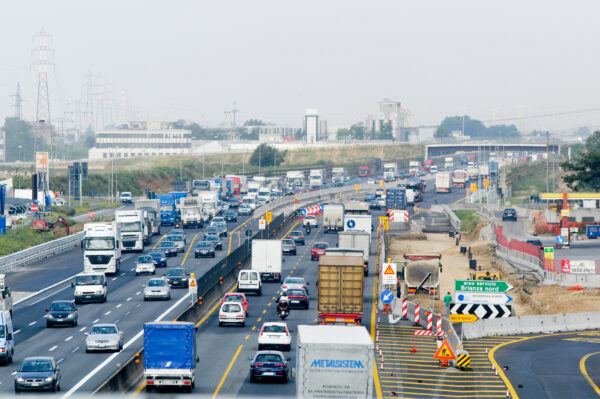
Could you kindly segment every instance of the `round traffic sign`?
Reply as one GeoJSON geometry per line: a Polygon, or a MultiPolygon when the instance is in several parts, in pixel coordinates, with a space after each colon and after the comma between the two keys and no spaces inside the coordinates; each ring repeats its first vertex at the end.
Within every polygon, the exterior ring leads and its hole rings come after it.
{"type": "Polygon", "coordinates": [[[561,245],[565,243],[565,237],[561,235],[557,235],[556,238],[556,242],[561,245]]]}
{"type": "Polygon", "coordinates": [[[393,301],[394,297],[394,293],[390,290],[384,290],[381,294],[380,298],[384,304],[389,304],[393,301]]]}
{"type": "Polygon", "coordinates": [[[302,208],[301,211],[302,215],[306,215],[307,213],[307,212],[306,208],[302,208]]]}
{"type": "Polygon", "coordinates": [[[35,213],[39,211],[39,208],[37,204],[32,204],[30,210],[31,208],[31,211],[35,213]]]}

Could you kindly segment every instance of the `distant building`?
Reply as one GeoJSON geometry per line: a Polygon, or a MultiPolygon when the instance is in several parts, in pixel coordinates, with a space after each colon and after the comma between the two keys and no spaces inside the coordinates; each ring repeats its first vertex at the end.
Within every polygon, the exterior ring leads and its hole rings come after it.
{"type": "Polygon", "coordinates": [[[190,130],[169,128],[168,123],[156,122],[131,122],[120,126],[116,129],[102,130],[96,132],[96,145],[89,152],[89,159],[123,158],[157,156],[169,156],[191,153],[192,135],[190,130]]]}
{"type": "Polygon", "coordinates": [[[279,143],[283,142],[285,138],[295,137],[296,132],[301,128],[297,127],[287,127],[267,125],[261,126],[245,126],[245,129],[250,133],[254,132],[258,132],[259,138],[259,143],[279,143]]]}
{"type": "Polygon", "coordinates": [[[314,109],[306,109],[305,112],[304,125],[304,129],[306,133],[306,143],[316,143],[319,139],[319,121],[318,110],[314,109]]]}
{"type": "Polygon", "coordinates": [[[0,162],[2,162],[6,161],[6,149],[5,132],[3,127],[0,127],[0,162]]]}
{"type": "Polygon", "coordinates": [[[378,116],[368,115],[365,122],[365,127],[366,133],[372,135],[373,132],[378,133],[382,131],[385,125],[391,125],[392,133],[393,138],[398,141],[408,141],[406,133],[403,129],[405,125],[403,111],[401,106],[401,102],[397,102],[386,99],[378,103],[379,109],[378,116]]]}

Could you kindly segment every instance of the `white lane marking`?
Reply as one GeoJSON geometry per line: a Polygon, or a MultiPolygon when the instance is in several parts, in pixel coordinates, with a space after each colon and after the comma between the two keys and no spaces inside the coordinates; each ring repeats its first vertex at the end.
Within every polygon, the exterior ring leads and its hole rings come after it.
{"type": "Polygon", "coordinates": [[[72,351],[72,353],[74,353],[78,351],[80,347],[79,346],[75,347],[72,351]]]}
{"type": "Polygon", "coordinates": [[[126,301],[131,301],[132,299],[132,297],[129,297],[129,299],[128,297],[126,301]]]}
{"type": "Polygon", "coordinates": [[[137,291],[139,292],[136,292],[136,296],[137,295],[141,294],[141,291],[137,291]]]}
{"type": "Polygon", "coordinates": [[[130,270],[130,271],[134,271],[136,269],[133,268],[131,269],[130,270]]]}
{"type": "Polygon", "coordinates": [[[85,327],[81,328],[79,331],[81,332],[85,330],[87,328],[85,327]]]}
{"type": "Polygon", "coordinates": [[[64,361],[64,358],[62,358],[58,360],[57,363],[58,364],[59,364],[64,361]]]}
{"type": "Polygon", "coordinates": [[[118,308],[119,308],[123,305],[121,304],[119,304],[115,307],[118,308]]]}
{"type": "Polygon", "coordinates": [[[16,370],[15,372],[12,372],[11,375],[16,375],[17,374],[16,370]]]}
{"type": "Polygon", "coordinates": [[[38,322],[36,321],[29,323],[29,327],[30,326],[34,325],[38,322]]]}
{"type": "Polygon", "coordinates": [[[66,341],[70,341],[73,337],[74,336],[69,336],[69,337],[64,340],[66,341]]]}
{"type": "Polygon", "coordinates": [[[105,316],[110,314],[111,312],[112,311],[108,311],[104,314],[105,316]]]}
{"type": "Polygon", "coordinates": [[[126,274],[124,271],[123,274],[122,272],[120,276],[124,276],[126,274]]]}
{"type": "Polygon", "coordinates": [[[71,287],[67,286],[63,288],[36,301],[28,305],[28,306],[32,306],[49,298],[53,296],[66,289],[70,288],[71,287]]]}
{"type": "Polygon", "coordinates": [[[129,311],[125,313],[126,316],[130,314],[132,312],[129,311]]]}
{"type": "Polygon", "coordinates": [[[14,334],[19,334],[17,333],[21,332],[21,329],[14,331],[14,334]]]}
{"type": "Polygon", "coordinates": [[[56,345],[52,347],[49,349],[50,352],[53,351],[59,347],[56,345]]]}
{"type": "Polygon", "coordinates": [[[118,320],[114,321],[114,324],[118,324],[120,321],[120,319],[116,319],[118,320]]]}
{"type": "Polygon", "coordinates": [[[116,277],[115,277],[110,280],[114,281],[118,278],[116,277]]]}
{"type": "Polygon", "coordinates": [[[97,323],[100,319],[97,319],[93,321],[93,323],[97,323]]]}
{"type": "Polygon", "coordinates": [[[143,304],[140,303],[139,302],[136,306],[137,309],[139,307],[143,304]]]}
{"type": "Polygon", "coordinates": [[[26,297],[21,299],[13,304],[16,306],[18,304],[23,302],[33,297],[53,288],[66,282],[74,278],[77,275],[74,275],[54,284],[34,293],[33,293],[26,297]]]}
{"type": "MultiPolygon", "coordinates": [[[[74,393],[82,386],[86,383],[96,374],[117,357],[121,352],[115,352],[84,377],[68,391],[63,395],[62,394],[61,399],[65,399],[70,397],[74,393]]],[[[160,321],[173,310],[189,297],[190,293],[186,293],[183,297],[174,304],[153,321],[160,321]]],[[[127,348],[135,343],[143,334],[143,330],[140,330],[137,334],[126,343],[124,344],[123,349],[127,349],[127,348]]]]}

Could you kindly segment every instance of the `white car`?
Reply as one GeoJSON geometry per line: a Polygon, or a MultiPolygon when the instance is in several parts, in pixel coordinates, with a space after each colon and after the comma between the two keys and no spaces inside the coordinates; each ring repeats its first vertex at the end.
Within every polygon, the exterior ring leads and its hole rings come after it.
{"type": "Polygon", "coordinates": [[[86,335],[87,335],[86,342],[86,352],[112,350],[117,352],[123,350],[123,332],[119,330],[118,326],[115,324],[94,324],[86,335]]]}
{"type": "Polygon", "coordinates": [[[375,180],[371,178],[370,177],[367,181],[367,184],[375,184],[375,180]]]}
{"type": "Polygon", "coordinates": [[[149,280],[147,284],[144,287],[144,301],[155,299],[170,300],[171,298],[171,289],[166,278],[164,277],[157,277],[149,280]]]}
{"type": "Polygon", "coordinates": [[[282,283],[281,289],[282,291],[286,291],[292,289],[301,289],[306,291],[307,295],[309,294],[307,286],[310,284],[302,277],[287,277],[282,283]]]}
{"type": "Polygon", "coordinates": [[[64,206],[65,204],[65,200],[62,198],[54,198],[52,202],[53,202],[53,206],[64,206]]]}
{"type": "Polygon", "coordinates": [[[381,207],[385,207],[386,205],[386,199],[384,197],[380,197],[376,199],[376,200],[381,207]]]}
{"type": "Polygon", "coordinates": [[[221,306],[219,313],[219,326],[221,327],[225,324],[238,324],[242,327],[246,326],[245,325],[245,321],[246,317],[245,311],[241,303],[235,302],[224,302],[221,306]]]}
{"type": "Polygon", "coordinates": [[[154,275],[156,273],[156,269],[154,261],[152,257],[147,255],[139,256],[136,262],[136,267],[135,271],[137,277],[141,274],[150,274],[154,275]]]}
{"type": "Polygon", "coordinates": [[[312,228],[318,227],[318,218],[314,215],[305,215],[304,218],[303,224],[304,226],[308,225],[312,228]]]}
{"type": "Polygon", "coordinates": [[[258,350],[269,349],[279,349],[290,352],[292,336],[285,322],[265,322],[263,325],[258,337],[258,350]]]}

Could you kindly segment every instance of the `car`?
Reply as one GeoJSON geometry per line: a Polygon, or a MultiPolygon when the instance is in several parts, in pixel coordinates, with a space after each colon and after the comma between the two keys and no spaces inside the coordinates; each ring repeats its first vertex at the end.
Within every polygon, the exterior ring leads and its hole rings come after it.
{"type": "Polygon", "coordinates": [[[77,326],[78,318],[77,307],[73,300],[57,300],[52,302],[50,308],[46,310],[46,327],[52,327],[56,325],[65,325],[69,324],[74,327],[77,326]]]}
{"type": "Polygon", "coordinates": [[[204,257],[210,257],[214,258],[215,256],[216,245],[208,241],[201,241],[196,245],[195,252],[195,258],[204,257]]]}
{"type": "Polygon", "coordinates": [[[115,351],[120,352],[123,348],[123,332],[118,328],[117,324],[111,323],[107,324],[94,324],[86,334],[86,352],[97,351],[115,351]]]}
{"type": "Polygon", "coordinates": [[[152,258],[155,263],[155,267],[158,267],[165,268],[168,266],[166,257],[164,251],[158,250],[151,250],[148,254],[148,256],[152,257],[152,258]]]}
{"type": "Polygon", "coordinates": [[[53,357],[28,357],[24,359],[14,375],[14,388],[15,392],[30,390],[39,390],[60,391],[61,374],[59,366],[53,357]]]}
{"type": "Polygon", "coordinates": [[[303,224],[304,226],[308,225],[312,228],[318,227],[318,218],[314,215],[306,215],[304,218],[303,224]]]}
{"type": "Polygon", "coordinates": [[[122,204],[131,204],[133,203],[133,199],[132,194],[131,192],[122,192],[119,197],[120,200],[122,204]]]}
{"type": "Polygon", "coordinates": [[[505,208],[503,212],[502,221],[510,220],[517,221],[517,211],[513,208],[505,208]]]}
{"type": "Polygon", "coordinates": [[[251,362],[250,369],[250,382],[254,383],[263,378],[279,379],[284,383],[288,383],[289,371],[289,358],[285,358],[282,352],[269,350],[259,350],[253,358],[248,358],[251,362]]]}
{"type": "Polygon", "coordinates": [[[135,272],[137,277],[141,274],[148,273],[154,275],[156,272],[156,267],[154,261],[152,257],[148,255],[142,255],[137,258],[135,272]]]}
{"type": "Polygon", "coordinates": [[[267,200],[264,198],[261,197],[256,199],[256,208],[261,207],[267,204],[267,200]]]}
{"type": "Polygon", "coordinates": [[[253,209],[250,205],[246,204],[241,204],[238,209],[238,213],[241,217],[243,215],[245,216],[252,215],[253,211],[253,209]]]}
{"type": "Polygon", "coordinates": [[[308,294],[304,289],[293,288],[286,291],[290,304],[290,308],[295,308],[293,307],[300,308],[309,309],[309,301],[308,294]]]}
{"type": "Polygon", "coordinates": [[[248,316],[248,302],[244,293],[232,292],[234,293],[226,293],[224,296],[222,301],[223,303],[228,302],[236,302],[241,303],[244,309],[246,316],[248,316]]]}
{"type": "Polygon", "coordinates": [[[311,260],[317,260],[321,257],[320,256],[325,254],[325,252],[329,245],[325,242],[315,242],[312,247],[311,250],[311,260]]]}
{"type": "Polygon", "coordinates": [[[228,202],[230,208],[238,208],[241,203],[241,198],[237,197],[232,197],[234,198],[230,198],[228,202]]]}
{"type": "Polygon", "coordinates": [[[174,242],[162,240],[163,241],[159,242],[156,248],[161,251],[163,252],[166,257],[177,256],[178,251],[177,248],[176,244],[174,242]]]}
{"type": "Polygon", "coordinates": [[[284,351],[291,351],[291,341],[292,339],[291,334],[285,322],[264,322],[258,337],[258,350],[271,349],[280,349],[284,351]]]}
{"type": "Polygon", "coordinates": [[[220,214],[225,211],[229,209],[229,203],[224,201],[218,201],[218,206],[220,210],[220,214]]]}
{"type": "Polygon", "coordinates": [[[56,206],[60,207],[65,205],[66,202],[65,201],[63,198],[54,198],[52,201],[52,206],[56,206]]]}
{"type": "Polygon", "coordinates": [[[228,231],[227,226],[225,221],[221,222],[215,221],[213,220],[210,225],[217,228],[220,236],[224,236],[225,238],[228,234],[228,231]]]}
{"type": "Polygon", "coordinates": [[[204,241],[206,241],[212,243],[215,245],[215,250],[222,250],[223,248],[222,242],[219,236],[214,235],[210,235],[206,236],[205,234],[204,241]]]}
{"type": "Polygon", "coordinates": [[[286,238],[294,240],[295,243],[298,244],[305,245],[305,239],[303,233],[299,231],[295,230],[295,231],[290,232],[286,238]]]}
{"type": "Polygon", "coordinates": [[[538,239],[529,239],[525,241],[528,243],[536,246],[541,250],[545,249],[544,248],[544,246],[542,242],[538,239]]]}
{"type": "Polygon", "coordinates": [[[210,236],[214,236],[219,237],[221,236],[219,228],[218,228],[215,226],[210,226],[205,229],[203,238],[205,241],[207,237],[210,236]]]}
{"type": "Polygon", "coordinates": [[[378,203],[380,207],[381,209],[381,207],[385,207],[386,205],[386,199],[383,197],[378,197],[376,200],[378,203]]]}
{"type": "Polygon", "coordinates": [[[153,299],[171,300],[171,290],[166,277],[159,277],[151,278],[144,286],[144,302],[153,299]]]}
{"type": "Polygon", "coordinates": [[[183,240],[184,244],[187,244],[187,241],[185,233],[183,229],[172,229],[169,233],[168,235],[178,235],[183,237],[183,240]]]}
{"type": "Polygon", "coordinates": [[[226,221],[224,217],[222,216],[216,216],[218,217],[214,217],[211,221],[212,222],[221,223],[225,223],[226,221]]]}
{"type": "Polygon", "coordinates": [[[235,302],[225,302],[221,304],[219,312],[219,327],[221,327],[225,324],[238,324],[242,327],[246,326],[245,325],[246,313],[241,303],[235,302]]]}
{"type": "Polygon", "coordinates": [[[310,284],[302,277],[287,277],[281,284],[281,290],[286,292],[292,289],[301,289],[305,291],[308,296],[308,290],[307,286],[310,284]]]}
{"type": "Polygon", "coordinates": [[[185,288],[189,288],[189,278],[184,269],[182,268],[173,268],[168,271],[165,275],[167,282],[172,288],[176,287],[185,288]]]}
{"type": "Polygon", "coordinates": [[[237,212],[236,212],[232,210],[228,210],[223,213],[223,217],[226,221],[227,222],[236,222],[237,220],[237,216],[238,216],[237,212]]]}
{"type": "Polygon", "coordinates": [[[185,250],[185,245],[184,238],[180,235],[168,235],[162,240],[165,241],[169,241],[174,243],[178,252],[184,252],[185,250]]]}
{"type": "Polygon", "coordinates": [[[373,199],[373,200],[369,202],[369,205],[370,209],[375,209],[380,210],[381,208],[380,201],[379,203],[378,199],[373,199]]]}
{"type": "Polygon", "coordinates": [[[375,199],[375,194],[371,192],[367,192],[365,195],[365,202],[369,202],[375,199]]]}
{"type": "Polygon", "coordinates": [[[290,239],[283,239],[282,242],[282,252],[283,254],[287,254],[296,255],[297,253],[296,246],[294,240],[290,239]]]}
{"type": "Polygon", "coordinates": [[[211,215],[209,212],[203,211],[202,213],[202,217],[203,225],[209,223],[209,220],[210,222],[212,216],[211,215]]]}
{"type": "Polygon", "coordinates": [[[371,178],[367,179],[367,184],[375,185],[373,184],[375,184],[375,179],[371,178]]]}

